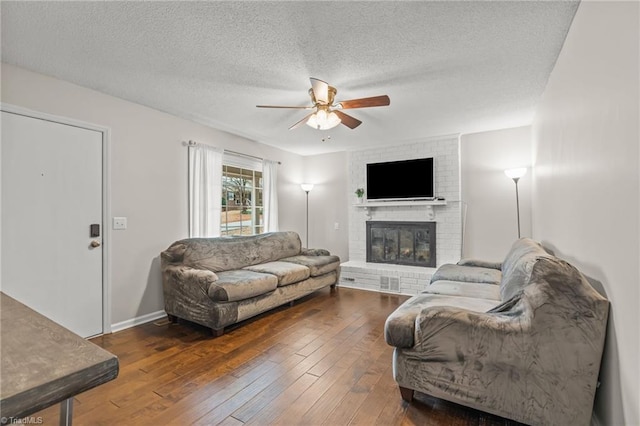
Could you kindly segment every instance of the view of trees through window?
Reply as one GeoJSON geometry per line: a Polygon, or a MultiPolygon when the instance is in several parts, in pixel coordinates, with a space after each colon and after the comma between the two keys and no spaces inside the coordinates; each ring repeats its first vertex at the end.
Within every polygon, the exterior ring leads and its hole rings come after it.
{"type": "Polygon", "coordinates": [[[263,186],[262,171],[252,170],[231,166],[223,165],[223,172],[221,227],[221,235],[248,235],[259,234],[263,232],[263,186]]]}

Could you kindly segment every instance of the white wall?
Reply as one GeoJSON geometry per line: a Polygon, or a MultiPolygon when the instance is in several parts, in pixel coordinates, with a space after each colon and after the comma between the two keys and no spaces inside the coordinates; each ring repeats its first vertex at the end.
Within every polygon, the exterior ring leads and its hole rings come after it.
{"type": "Polygon", "coordinates": [[[595,2],[583,1],[580,5],[560,55],[538,107],[532,129],[534,170],[532,235],[597,281],[611,303],[607,340],[600,379],[602,384],[596,395],[595,418],[601,425],[640,425],[640,331],[640,294],[639,153],[639,2],[595,2]]]}
{"type": "MultiPolygon", "coordinates": [[[[336,153],[304,157],[304,181],[315,185],[313,189],[309,194],[309,247],[328,249],[331,253],[339,256],[342,262],[349,261],[348,244],[348,234],[349,230],[348,215],[348,206],[351,200],[347,198],[348,185],[347,174],[347,152],[336,153]]],[[[297,190],[304,198],[305,194],[298,185],[297,190]]],[[[301,234],[304,245],[306,236],[301,234]]]]}
{"type": "Polygon", "coordinates": [[[59,80],[2,63],[2,102],[38,111],[79,120],[111,128],[111,189],[112,205],[111,216],[128,216],[128,230],[112,232],[111,250],[112,256],[111,284],[112,290],[112,323],[117,323],[164,309],[159,264],[159,253],[174,241],[188,236],[187,211],[187,149],[181,143],[190,139],[235,151],[281,161],[279,169],[279,221],[281,229],[304,233],[304,205],[301,200],[299,183],[303,180],[303,157],[210,128],[145,107],[59,80]]]}
{"type": "Polygon", "coordinates": [[[520,167],[529,168],[526,175],[521,178],[518,184],[520,207],[521,237],[531,237],[531,128],[527,126],[517,128],[461,135],[461,175],[464,227],[463,257],[501,261],[517,237],[517,220],[515,183],[503,173],[505,169],[520,167]]]}

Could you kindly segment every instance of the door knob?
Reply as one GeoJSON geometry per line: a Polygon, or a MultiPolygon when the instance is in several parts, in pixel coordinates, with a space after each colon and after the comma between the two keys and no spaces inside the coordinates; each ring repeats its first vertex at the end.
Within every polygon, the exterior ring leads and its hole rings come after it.
{"type": "Polygon", "coordinates": [[[98,240],[92,240],[90,244],[90,245],[92,248],[96,248],[102,245],[101,244],[98,240]]]}

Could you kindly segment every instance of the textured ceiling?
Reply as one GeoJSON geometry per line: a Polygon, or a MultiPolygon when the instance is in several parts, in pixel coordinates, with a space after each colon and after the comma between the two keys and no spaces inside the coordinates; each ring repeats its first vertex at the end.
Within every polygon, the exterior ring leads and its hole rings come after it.
{"type": "Polygon", "coordinates": [[[455,133],[466,133],[530,124],[536,102],[552,70],[579,3],[566,1],[452,2],[389,1],[385,2],[319,2],[315,1],[283,2],[1,2],[2,61],[30,69],[274,146],[304,155],[415,141],[426,137],[455,133]],[[309,76],[325,80],[338,89],[336,101],[387,94],[391,99],[391,106],[346,111],[364,123],[354,131],[342,126],[324,132],[304,126],[289,132],[288,127],[303,117],[307,111],[258,109],[255,104],[308,105],[309,76]]]}

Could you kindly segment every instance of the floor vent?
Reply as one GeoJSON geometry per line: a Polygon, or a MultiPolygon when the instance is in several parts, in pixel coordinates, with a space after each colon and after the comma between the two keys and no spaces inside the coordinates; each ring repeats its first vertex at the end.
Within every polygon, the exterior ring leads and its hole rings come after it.
{"type": "Polygon", "coordinates": [[[400,287],[399,278],[395,277],[397,278],[390,278],[389,287],[390,291],[400,292],[400,287]]]}
{"type": "Polygon", "coordinates": [[[380,279],[380,290],[389,290],[390,286],[390,278],[388,277],[381,276],[380,279]]]}

